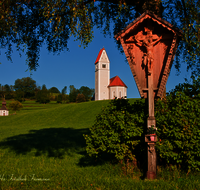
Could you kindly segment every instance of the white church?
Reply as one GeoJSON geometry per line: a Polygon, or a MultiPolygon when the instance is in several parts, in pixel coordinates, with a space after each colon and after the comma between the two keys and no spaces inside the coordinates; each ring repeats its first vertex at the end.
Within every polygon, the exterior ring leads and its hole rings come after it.
{"type": "Polygon", "coordinates": [[[118,98],[126,98],[127,96],[127,87],[123,81],[117,76],[114,77],[110,79],[110,62],[106,52],[104,48],[102,48],[99,53],[95,62],[95,101],[98,100],[102,100],[118,98]]]}

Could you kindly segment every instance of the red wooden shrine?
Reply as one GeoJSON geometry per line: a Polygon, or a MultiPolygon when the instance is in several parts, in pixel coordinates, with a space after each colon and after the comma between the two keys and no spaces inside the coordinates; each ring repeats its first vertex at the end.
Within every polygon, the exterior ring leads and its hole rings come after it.
{"type": "MultiPolygon", "coordinates": [[[[157,97],[162,97],[162,96],[170,71],[175,53],[182,34],[182,32],[169,23],[153,14],[148,11],[135,20],[119,33],[114,37],[120,41],[126,56],[130,67],[138,88],[141,98],[148,98],[148,108],[149,116],[147,120],[147,128],[153,127],[156,128],[156,121],[154,115],[154,98],[157,97]]],[[[147,153],[148,157],[147,176],[148,179],[154,179],[156,176],[156,155],[155,144],[157,140],[157,136],[155,135],[155,138],[150,138],[155,134],[153,134],[145,135],[145,142],[147,142],[147,153]],[[156,140],[149,140],[154,139],[156,140]]]]}
{"type": "Polygon", "coordinates": [[[138,88],[141,97],[147,98],[148,81],[148,74],[152,73],[153,77],[153,83],[154,97],[162,97],[163,92],[169,75],[173,60],[181,34],[181,31],[169,23],[155,15],[147,11],[135,20],[124,29],[115,36],[116,39],[120,41],[128,61],[130,67],[138,88]]]}

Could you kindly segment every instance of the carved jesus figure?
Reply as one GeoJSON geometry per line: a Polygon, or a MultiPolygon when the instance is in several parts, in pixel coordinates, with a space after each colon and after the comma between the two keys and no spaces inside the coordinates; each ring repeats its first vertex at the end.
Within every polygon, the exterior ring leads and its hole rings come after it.
{"type": "Polygon", "coordinates": [[[154,58],[153,48],[156,43],[162,38],[162,36],[158,37],[155,37],[155,35],[152,35],[152,30],[148,28],[145,28],[145,32],[147,32],[147,35],[138,36],[140,37],[138,38],[137,36],[135,37],[134,38],[139,46],[143,46],[147,48],[146,49],[147,53],[145,54],[144,55],[144,61],[143,59],[145,66],[149,67],[148,68],[148,74],[151,74],[153,66],[154,58]],[[154,40],[156,41],[153,41],[154,40]]]}

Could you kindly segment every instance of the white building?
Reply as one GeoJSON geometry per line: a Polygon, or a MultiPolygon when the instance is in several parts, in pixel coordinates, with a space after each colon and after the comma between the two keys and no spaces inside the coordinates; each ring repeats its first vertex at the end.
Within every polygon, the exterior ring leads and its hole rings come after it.
{"type": "Polygon", "coordinates": [[[6,104],[5,99],[2,103],[2,106],[0,110],[0,116],[8,116],[9,115],[9,111],[6,107],[6,104]]]}
{"type": "Polygon", "coordinates": [[[114,77],[110,79],[110,62],[106,52],[104,48],[100,50],[100,51],[95,62],[95,100],[101,100],[119,98],[126,98],[127,94],[127,87],[121,79],[117,76],[114,77]]]}

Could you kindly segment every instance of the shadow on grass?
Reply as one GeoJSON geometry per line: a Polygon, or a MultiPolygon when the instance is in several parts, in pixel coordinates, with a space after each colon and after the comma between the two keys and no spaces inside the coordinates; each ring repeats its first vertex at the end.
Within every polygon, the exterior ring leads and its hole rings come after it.
{"type": "Polygon", "coordinates": [[[46,155],[49,157],[63,158],[65,154],[70,155],[71,155],[75,152],[81,152],[86,145],[85,146],[85,141],[83,135],[84,134],[86,134],[90,131],[87,129],[83,129],[63,128],[44,128],[46,129],[34,130],[30,130],[28,134],[22,134],[7,138],[4,141],[0,142],[0,148],[4,148],[4,149],[8,148],[12,151],[13,151],[17,154],[22,154],[24,155],[32,151],[35,151],[35,155],[38,156],[42,155],[46,155]]]}

